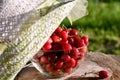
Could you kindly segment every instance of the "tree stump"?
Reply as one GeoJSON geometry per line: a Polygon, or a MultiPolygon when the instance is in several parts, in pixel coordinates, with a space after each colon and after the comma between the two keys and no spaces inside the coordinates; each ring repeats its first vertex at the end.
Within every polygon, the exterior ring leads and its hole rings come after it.
{"type": "MultiPolygon", "coordinates": [[[[64,77],[59,79],[53,79],[56,80],[99,80],[98,77],[98,76],[99,75],[95,74],[101,70],[107,70],[109,72],[110,76],[108,79],[104,79],[107,80],[120,80],[120,56],[112,55],[108,55],[103,53],[97,52],[91,52],[87,53],[87,54],[84,60],[85,61],[81,61],[79,68],[73,73],[74,74],[68,77],[64,77]]],[[[16,76],[15,80],[49,80],[47,79],[43,76],[40,73],[40,72],[35,69],[31,63],[30,65],[29,65],[21,70],[17,76],[16,76]]]]}

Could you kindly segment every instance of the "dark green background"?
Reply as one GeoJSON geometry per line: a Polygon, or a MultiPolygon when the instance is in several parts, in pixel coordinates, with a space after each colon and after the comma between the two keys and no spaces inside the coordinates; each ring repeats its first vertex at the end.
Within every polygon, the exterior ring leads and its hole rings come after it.
{"type": "Polygon", "coordinates": [[[1,3],[3,0],[0,0],[1,3]]]}

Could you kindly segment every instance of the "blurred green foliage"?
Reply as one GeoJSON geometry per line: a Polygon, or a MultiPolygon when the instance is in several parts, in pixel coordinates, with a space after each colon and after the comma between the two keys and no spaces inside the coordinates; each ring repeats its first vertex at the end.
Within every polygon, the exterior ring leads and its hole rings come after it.
{"type": "MultiPolygon", "coordinates": [[[[109,2],[120,1],[120,0],[97,0],[95,1],[105,2],[109,2]]],[[[94,1],[96,0],[91,0],[94,1]]]]}
{"type": "Polygon", "coordinates": [[[4,0],[0,0],[0,4],[2,1],[4,0]]]}
{"type": "Polygon", "coordinates": [[[72,26],[65,25],[68,27],[75,28],[79,30],[80,29],[82,30],[84,34],[88,35],[90,37],[89,50],[90,51],[98,51],[103,52],[107,54],[120,54],[120,2],[119,2],[120,0],[89,0],[88,11],[88,15],[79,20],[75,21],[72,26]]]}

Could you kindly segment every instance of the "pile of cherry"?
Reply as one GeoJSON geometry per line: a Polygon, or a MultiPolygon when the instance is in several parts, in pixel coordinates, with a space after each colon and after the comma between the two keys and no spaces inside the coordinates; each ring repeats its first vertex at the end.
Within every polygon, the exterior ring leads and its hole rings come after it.
{"type": "MultiPolygon", "coordinates": [[[[63,29],[60,27],[58,27],[48,40],[45,44],[35,56],[33,57],[36,62],[37,60],[37,64],[38,62],[39,64],[43,69],[46,72],[50,75],[55,76],[60,75],[65,73],[70,74],[73,69],[76,68],[81,60],[82,59],[83,59],[85,54],[87,51],[87,47],[89,40],[88,42],[88,37],[86,35],[82,36],[79,36],[77,30],[73,29],[63,29]]],[[[98,78],[102,79],[110,77],[109,76],[109,75],[108,71],[102,70],[96,73],[97,74],[100,76],[98,78]]]]}
{"type": "Polygon", "coordinates": [[[58,75],[62,74],[67,73],[69,74],[78,64],[84,56],[87,50],[88,41],[88,37],[86,36],[85,35],[80,37],[78,34],[77,30],[73,29],[63,29],[60,27],[58,27],[48,40],[42,48],[41,51],[45,52],[44,53],[41,57],[38,57],[39,54],[41,54],[41,52],[38,52],[34,57],[34,59],[38,59],[39,64],[40,64],[45,71],[51,75],[55,76],[58,75]],[[37,58],[36,56],[37,54],[37,58]]]}

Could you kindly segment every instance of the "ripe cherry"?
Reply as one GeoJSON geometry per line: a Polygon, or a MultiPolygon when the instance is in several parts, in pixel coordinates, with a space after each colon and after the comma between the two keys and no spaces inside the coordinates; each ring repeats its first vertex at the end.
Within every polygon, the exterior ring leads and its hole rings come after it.
{"type": "Polygon", "coordinates": [[[69,62],[67,62],[68,67],[72,67],[73,68],[76,64],[76,62],[74,58],[71,58],[69,62]]]}
{"type": "Polygon", "coordinates": [[[89,39],[87,38],[89,37],[84,35],[82,38],[84,41],[85,45],[88,45],[88,41],[89,39]]]}
{"type": "Polygon", "coordinates": [[[39,61],[41,64],[45,64],[48,63],[48,57],[47,56],[44,56],[40,57],[39,61]]]}
{"type": "Polygon", "coordinates": [[[52,53],[48,55],[48,58],[50,62],[55,62],[57,59],[58,58],[56,54],[52,53]]]}
{"type": "Polygon", "coordinates": [[[45,51],[50,50],[52,47],[53,46],[49,43],[45,43],[45,44],[42,49],[45,51]]]}
{"type": "Polygon", "coordinates": [[[76,40],[79,40],[81,38],[77,35],[76,35],[72,37],[76,40]]]}
{"type": "Polygon", "coordinates": [[[74,45],[74,38],[72,37],[68,37],[68,43],[71,43],[69,44],[74,45]]]}
{"type": "Polygon", "coordinates": [[[80,53],[82,54],[87,52],[87,46],[83,46],[85,47],[81,47],[79,50],[80,53]]]}
{"type": "Polygon", "coordinates": [[[53,38],[52,39],[54,43],[60,42],[61,40],[61,38],[59,36],[55,35],[51,37],[53,38]]]}
{"type": "Polygon", "coordinates": [[[60,74],[61,72],[61,70],[59,69],[52,71],[52,75],[55,76],[60,74]]]}
{"type": "Polygon", "coordinates": [[[79,50],[75,47],[74,46],[70,52],[70,56],[75,59],[77,59],[79,54],[79,50]]]}
{"type": "Polygon", "coordinates": [[[64,72],[70,74],[72,68],[68,67],[70,68],[66,68],[65,67],[64,72]]]}
{"type": "Polygon", "coordinates": [[[62,47],[59,43],[55,43],[53,44],[52,45],[52,50],[61,50],[62,48],[62,47]]]}
{"type": "Polygon", "coordinates": [[[62,55],[61,58],[61,59],[63,62],[67,62],[72,58],[70,56],[65,54],[66,55],[62,55]]]}
{"type": "Polygon", "coordinates": [[[72,49],[72,46],[68,43],[64,43],[66,44],[62,44],[62,47],[64,51],[68,51],[72,49]]]}
{"type": "Polygon", "coordinates": [[[49,38],[47,42],[48,43],[52,44],[51,43],[53,42],[52,38],[49,38]]]}
{"type": "Polygon", "coordinates": [[[60,44],[62,45],[68,43],[68,40],[61,40],[60,44]]]}
{"type": "Polygon", "coordinates": [[[48,71],[52,71],[54,67],[55,66],[51,64],[47,64],[45,67],[45,70],[48,71]]]}
{"type": "Polygon", "coordinates": [[[70,30],[70,31],[69,35],[74,36],[74,35],[78,35],[78,34],[77,30],[74,29],[70,30]]]}
{"type": "Polygon", "coordinates": [[[80,53],[79,57],[77,58],[79,59],[83,59],[85,55],[85,53],[80,53]]]}
{"type": "Polygon", "coordinates": [[[61,38],[67,40],[68,36],[68,33],[65,31],[61,31],[60,36],[61,38]]]}
{"type": "Polygon", "coordinates": [[[85,46],[84,40],[80,38],[78,39],[77,39],[75,43],[76,47],[81,47],[85,46]]]}
{"type": "Polygon", "coordinates": [[[56,68],[60,69],[61,68],[63,67],[63,61],[58,61],[56,64],[56,68]]]}
{"type": "Polygon", "coordinates": [[[79,63],[81,59],[76,59],[76,63],[74,67],[75,68],[79,63]]]}
{"type": "Polygon", "coordinates": [[[107,71],[103,70],[99,72],[99,77],[100,79],[104,79],[109,77],[109,73],[107,71]]]}
{"type": "Polygon", "coordinates": [[[69,30],[67,29],[63,30],[68,34],[69,34],[69,30]]]}
{"type": "Polygon", "coordinates": [[[55,33],[60,33],[63,29],[60,27],[58,27],[55,31],[55,33]]]}

